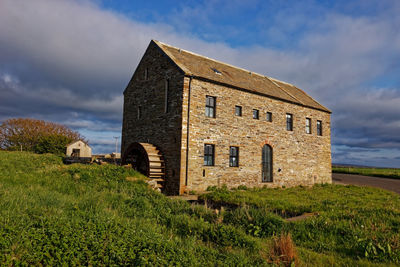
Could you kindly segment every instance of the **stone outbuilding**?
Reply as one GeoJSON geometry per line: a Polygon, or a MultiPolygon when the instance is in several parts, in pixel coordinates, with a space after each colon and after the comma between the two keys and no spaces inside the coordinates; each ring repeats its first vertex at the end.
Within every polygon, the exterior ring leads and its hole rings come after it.
{"type": "Polygon", "coordinates": [[[330,111],[294,85],[227,64],[153,40],[149,45],[124,92],[124,104],[121,151],[123,164],[129,164],[146,175],[156,180],[167,194],[181,194],[190,190],[199,191],[205,190],[210,186],[221,186],[236,187],[240,185],[251,187],[274,187],[304,185],[312,185],[316,183],[331,183],[331,162],[330,111]]]}
{"type": "Polygon", "coordinates": [[[91,158],[92,154],[92,150],[90,146],[85,142],[81,140],[78,140],[67,145],[66,148],[66,155],[67,157],[82,158],[91,158]]]}

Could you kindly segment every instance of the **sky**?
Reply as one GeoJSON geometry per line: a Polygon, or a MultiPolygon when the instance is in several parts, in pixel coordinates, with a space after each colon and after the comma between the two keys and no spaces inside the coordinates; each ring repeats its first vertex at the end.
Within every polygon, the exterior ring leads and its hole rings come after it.
{"type": "Polygon", "coordinates": [[[109,153],[115,150],[115,137],[121,136],[123,93],[151,38],[231,64],[294,84],[303,90],[332,111],[332,162],[384,167],[400,167],[400,15],[400,1],[394,0],[325,1],[227,0],[193,1],[69,0],[0,0],[0,122],[9,118],[27,117],[58,122],[78,131],[87,138],[95,153],[109,153]]]}

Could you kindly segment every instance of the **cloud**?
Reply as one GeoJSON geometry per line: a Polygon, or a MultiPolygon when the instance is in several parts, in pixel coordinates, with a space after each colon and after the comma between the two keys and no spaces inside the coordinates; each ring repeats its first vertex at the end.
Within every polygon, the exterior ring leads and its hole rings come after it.
{"type": "Polygon", "coordinates": [[[35,86],[61,84],[73,91],[88,96],[94,94],[105,97],[122,91],[127,82],[127,77],[132,74],[134,63],[139,60],[139,51],[143,51],[149,39],[143,36],[146,31],[150,36],[154,30],[148,26],[131,23],[125,18],[112,13],[103,11],[86,1],[52,1],[46,0],[34,1],[6,1],[3,4],[0,17],[1,49],[8,53],[1,53],[0,57],[2,61],[7,63],[7,69],[18,74],[20,79],[35,86]]]}
{"type": "Polygon", "coordinates": [[[116,132],[120,133],[121,131],[121,124],[114,125],[110,125],[106,120],[101,121],[97,121],[86,119],[75,119],[71,118],[66,120],[64,124],[68,126],[69,127],[80,130],[88,130],[98,132],[116,132]]]}
{"type": "MultiPolygon", "coordinates": [[[[205,54],[216,49],[230,53],[233,49],[228,49],[225,45],[216,43],[207,43],[198,39],[177,34],[169,25],[160,23],[146,24],[135,21],[115,12],[104,10],[90,1],[64,0],[55,1],[51,0],[21,1],[6,0],[1,2],[0,15],[0,86],[0,120],[12,117],[32,117],[50,120],[66,124],[76,129],[82,130],[84,125],[92,131],[107,130],[121,131],[123,97],[122,93],[130,79],[134,70],[151,39],[157,39],[189,49],[200,49],[205,54]]],[[[94,132],[86,132],[93,136],[94,132]]]]}
{"type": "Polygon", "coordinates": [[[6,0],[1,2],[0,15],[0,79],[0,120],[10,117],[34,117],[53,120],[67,124],[72,119],[79,121],[102,121],[104,129],[117,129],[121,127],[123,97],[122,93],[151,38],[170,40],[181,40],[168,25],[139,23],[114,12],[106,11],[89,1],[44,0],[32,1],[20,1],[6,0]]]}
{"type": "Polygon", "coordinates": [[[158,24],[145,24],[131,20],[117,13],[103,10],[89,1],[44,0],[32,1],[22,1],[4,0],[0,12],[0,61],[5,64],[0,69],[0,76],[3,77],[2,90],[12,94],[24,94],[29,98],[39,94],[41,98],[52,99],[57,105],[61,102],[73,102],[82,97],[81,105],[83,109],[89,110],[95,108],[101,111],[121,114],[121,108],[112,108],[107,105],[102,105],[101,101],[108,101],[114,99],[116,106],[128,82],[146,47],[152,38],[162,40],[177,45],[190,48],[202,47],[206,50],[218,48],[219,44],[209,44],[196,39],[177,35],[168,25],[158,24]],[[13,77],[14,82],[4,82],[4,77],[13,77]],[[57,94],[59,99],[55,99],[57,94]]]}
{"type": "Polygon", "coordinates": [[[344,148],[333,155],[361,160],[362,154],[351,153],[351,149],[366,148],[369,155],[383,153],[381,149],[400,149],[400,121],[396,114],[400,114],[400,85],[396,73],[400,68],[400,17],[396,15],[400,10],[400,5],[386,0],[375,9],[370,1],[359,7],[364,13],[374,10],[370,15],[357,15],[328,9],[310,0],[307,5],[308,11],[300,5],[270,3],[266,5],[259,1],[244,6],[240,1],[230,3],[229,8],[221,11],[216,7],[224,5],[225,1],[212,1],[187,7],[183,5],[155,22],[139,22],[114,11],[102,9],[93,1],[63,0],[48,0],[26,1],[2,0],[0,7],[0,120],[10,117],[35,117],[64,123],[75,129],[86,130],[89,135],[95,136],[94,142],[99,143],[103,139],[94,133],[103,130],[119,133],[122,119],[122,93],[150,40],[155,39],[295,84],[332,110],[333,144],[344,148]],[[254,20],[247,23],[216,25],[213,21],[220,15],[226,19],[235,14],[240,18],[243,10],[254,13],[254,20]],[[224,38],[238,38],[242,41],[234,46],[227,44],[224,38]],[[391,87],[386,86],[388,73],[393,73],[391,87]],[[274,38],[280,46],[272,45],[266,40],[274,38]],[[255,35],[259,38],[257,44],[250,42],[255,35]],[[204,25],[204,31],[195,31],[204,25]],[[215,37],[224,31],[223,37],[215,37]]]}

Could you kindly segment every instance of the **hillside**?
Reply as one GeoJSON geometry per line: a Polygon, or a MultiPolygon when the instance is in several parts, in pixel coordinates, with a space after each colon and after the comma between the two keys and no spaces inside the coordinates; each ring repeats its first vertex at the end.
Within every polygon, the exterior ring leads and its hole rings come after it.
{"type": "Polygon", "coordinates": [[[217,208],[222,205],[226,207],[219,212],[201,205],[192,205],[186,202],[172,199],[152,190],[142,181],[143,177],[132,170],[110,165],[63,165],[60,157],[49,155],[38,155],[21,152],[0,152],[0,265],[112,265],[206,265],[271,265],[272,236],[286,231],[292,234],[301,262],[305,265],[328,265],[357,266],[388,265],[400,262],[400,196],[382,190],[328,185],[311,188],[243,190],[229,191],[222,189],[202,197],[217,208]],[[320,215],[301,221],[289,222],[284,219],[304,212],[314,212],[320,215]],[[134,181],[125,177],[139,178],[134,181]],[[340,197],[347,200],[337,202],[340,197]]]}

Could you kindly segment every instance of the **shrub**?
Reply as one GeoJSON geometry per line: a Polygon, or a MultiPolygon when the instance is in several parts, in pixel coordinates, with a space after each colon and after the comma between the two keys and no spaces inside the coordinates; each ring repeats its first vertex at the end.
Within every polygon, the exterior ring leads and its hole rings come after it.
{"type": "Polygon", "coordinates": [[[9,119],[3,122],[0,126],[0,149],[9,150],[21,150],[39,153],[55,153],[57,154],[64,153],[65,145],[73,141],[84,139],[78,132],[74,131],[63,125],[51,122],[26,118],[17,118],[15,119],[9,119]]]}
{"type": "Polygon", "coordinates": [[[40,154],[48,153],[57,154],[63,154],[65,150],[66,145],[70,143],[72,140],[66,136],[60,135],[50,135],[46,136],[42,136],[38,138],[37,142],[33,147],[33,152],[40,154]]]}

